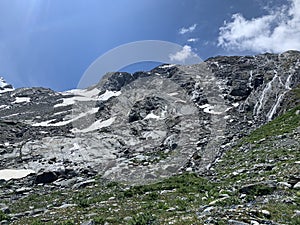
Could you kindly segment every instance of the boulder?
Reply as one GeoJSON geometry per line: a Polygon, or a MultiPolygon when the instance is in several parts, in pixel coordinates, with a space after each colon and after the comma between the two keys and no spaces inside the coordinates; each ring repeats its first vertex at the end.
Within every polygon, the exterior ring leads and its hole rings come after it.
{"type": "Polygon", "coordinates": [[[47,172],[44,172],[37,174],[35,181],[35,183],[40,184],[38,183],[48,184],[46,183],[51,183],[57,180],[58,178],[57,174],[55,172],[49,171],[45,171],[47,172]]]}

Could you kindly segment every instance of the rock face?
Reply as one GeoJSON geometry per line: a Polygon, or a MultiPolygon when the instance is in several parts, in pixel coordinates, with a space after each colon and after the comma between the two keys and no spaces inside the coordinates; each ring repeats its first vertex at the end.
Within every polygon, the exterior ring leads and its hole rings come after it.
{"type": "Polygon", "coordinates": [[[106,74],[99,84],[84,90],[73,90],[59,93],[43,88],[26,88],[14,89],[0,80],[0,169],[21,168],[34,170],[37,174],[36,183],[49,183],[61,178],[71,178],[80,174],[93,174],[98,173],[105,178],[132,183],[141,183],[152,181],[185,171],[206,172],[219,156],[241,137],[287,110],[288,106],[286,102],[294,88],[298,86],[300,81],[300,52],[289,51],[282,54],[266,54],[254,56],[228,57],[219,57],[211,58],[200,64],[188,66],[170,65],[162,65],[148,72],[139,72],[132,74],[119,72],[106,74]]]}

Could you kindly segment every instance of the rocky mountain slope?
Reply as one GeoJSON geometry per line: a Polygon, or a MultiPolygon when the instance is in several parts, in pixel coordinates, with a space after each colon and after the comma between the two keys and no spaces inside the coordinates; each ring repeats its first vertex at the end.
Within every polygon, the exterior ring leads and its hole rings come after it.
{"type": "Polygon", "coordinates": [[[43,88],[21,88],[15,90],[1,79],[0,92],[0,195],[1,223],[29,224],[205,224],[297,224],[299,220],[299,126],[300,51],[289,51],[281,54],[264,54],[255,56],[221,57],[211,58],[200,64],[187,66],[171,65],[162,65],[148,72],[139,72],[132,74],[119,72],[106,74],[97,85],[84,90],[73,90],[59,93],[43,88]]]}

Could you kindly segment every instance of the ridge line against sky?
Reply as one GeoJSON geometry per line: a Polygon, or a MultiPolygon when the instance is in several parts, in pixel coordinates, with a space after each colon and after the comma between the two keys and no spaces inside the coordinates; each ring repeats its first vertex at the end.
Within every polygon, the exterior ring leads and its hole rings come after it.
{"type": "MultiPolygon", "coordinates": [[[[142,1],[134,0],[117,0],[113,2],[108,0],[99,1],[95,0],[0,0],[0,76],[4,77],[8,83],[12,83],[15,87],[30,86],[45,86],[59,91],[75,88],[83,73],[94,60],[111,49],[123,44],[143,40],[159,40],[173,42],[183,46],[182,50],[171,56],[175,59],[184,62],[186,58],[196,54],[203,59],[219,55],[240,55],[270,52],[277,53],[292,49],[300,51],[300,0],[270,0],[266,1],[254,0],[233,0],[229,1],[219,0],[192,0],[188,1],[174,0],[146,0],[142,1]]],[[[133,71],[138,70],[147,70],[157,64],[149,62],[126,69],[133,71]]]]}

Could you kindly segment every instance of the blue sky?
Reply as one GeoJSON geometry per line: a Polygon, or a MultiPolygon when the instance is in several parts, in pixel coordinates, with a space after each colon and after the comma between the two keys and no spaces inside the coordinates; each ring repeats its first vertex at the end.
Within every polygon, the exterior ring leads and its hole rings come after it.
{"type": "MultiPolygon", "coordinates": [[[[0,75],[16,87],[41,86],[60,91],[75,88],[84,72],[93,61],[106,52],[120,45],[136,41],[147,40],[159,40],[173,42],[183,46],[188,46],[203,59],[218,55],[235,55],[252,54],[264,52],[280,52],[290,49],[300,49],[300,0],[272,0],[266,1],[252,0],[94,0],[0,0],[0,75]]],[[[155,64],[142,64],[129,68],[131,70],[147,69],[155,64]]]]}

